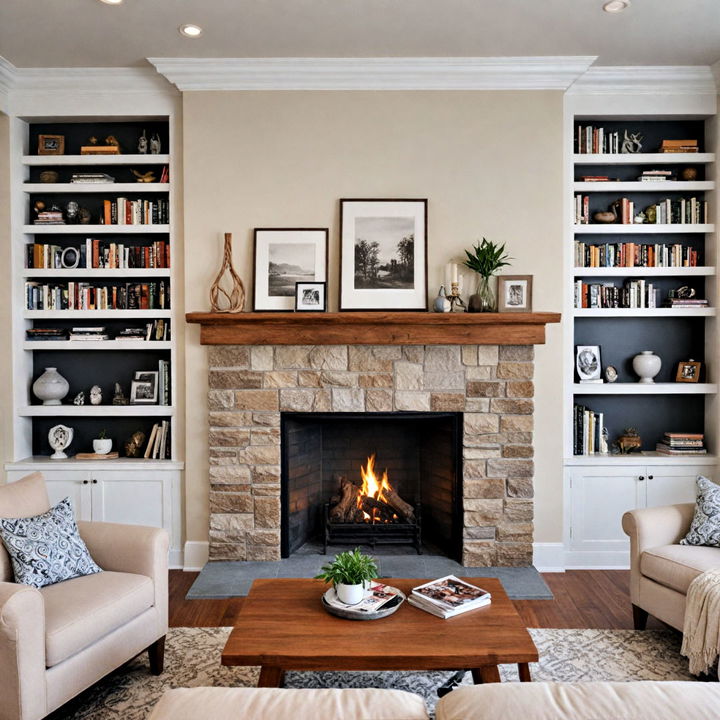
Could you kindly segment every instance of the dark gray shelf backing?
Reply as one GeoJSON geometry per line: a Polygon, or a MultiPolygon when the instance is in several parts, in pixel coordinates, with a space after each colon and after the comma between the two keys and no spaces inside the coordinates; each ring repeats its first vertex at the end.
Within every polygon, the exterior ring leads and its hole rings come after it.
{"type": "Polygon", "coordinates": [[[642,150],[646,153],[658,152],[661,145],[662,140],[679,140],[694,139],[698,141],[699,151],[704,152],[705,124],[704,120],[686,120],[682,119],[664,120],[639,120],[629,119],[615,120],[603,118],[580,118],[576,117],[574,125],[574,147],[578,126],[604,127],[606,133],[619,131],[622,144],[623,131],[627,130],[628,134],[640,132],[643,136],[642,143],[642,150]]]}

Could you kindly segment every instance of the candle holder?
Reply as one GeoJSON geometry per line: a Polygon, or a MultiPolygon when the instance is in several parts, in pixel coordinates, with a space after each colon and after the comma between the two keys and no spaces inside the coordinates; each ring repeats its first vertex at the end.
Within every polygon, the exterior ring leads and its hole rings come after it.
{"type": "Polygon", "coordinates": [[[449,297],[450,303],[450,312],[467,312],[467,307],[460,295],[459,284],[458,282],[451,282],[451,293],[449,297]]]}

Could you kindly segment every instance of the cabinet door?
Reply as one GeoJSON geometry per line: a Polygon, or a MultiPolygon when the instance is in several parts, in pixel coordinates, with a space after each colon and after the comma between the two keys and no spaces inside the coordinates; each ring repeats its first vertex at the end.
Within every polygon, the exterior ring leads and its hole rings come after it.
{"type": "Polygon", "coordinates": [[[167,480],[163,472],[150,472],[146,475],[137,472],[109,471],[93,471],[92,476],[92,520],[101,521],[171,528],[170,494],[167,480]]]}
{"type": "Polygon", "coordinates": [[[629,542],[621,527],[621,517],[627,511],[642,506],[644,499],[644,482],[638,479],[644,474],[644,468],[629,466],[625,467],[575,468],[571,471],[570,480],[571,511],[570,545],[571,550],[594,551],[625,551],[629,546],[629,542]]]}
{"type": "Polygon", "coordinates": [[[696,479],[699,474],[714,479],[714,467],[701,466],[651,467],[647,467],[646,498],[646,507],[651,507],[682,503],[694,502],[696,495],[696,479]]]}
{"type": "MultiPolygon", "coordinates": [[[[66,497],[70,498],[76,519],[86,521],[91,520],[91,495],[90,472],[79,470],[42,470],[46,485],[50,504],[54,505],[66,497]]],[[[29,474],[25,471],[10,470],[8,474],[8,482],[16,482],[29,474]]]]}

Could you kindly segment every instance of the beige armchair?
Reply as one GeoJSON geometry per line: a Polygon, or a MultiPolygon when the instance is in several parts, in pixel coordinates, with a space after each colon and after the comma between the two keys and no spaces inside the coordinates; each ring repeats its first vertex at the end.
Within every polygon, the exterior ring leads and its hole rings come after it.
{"type": "Polygon", "coordinates": [[[686,596],[690,582],[706,570],[720,567],[720,548],[713,547],[680,545],[679,541],[686,535],[690,527],[695,507],[694,503],[689,503],[629,511],[622,517],[622,527],[631,540],[631,567],[630,590],[635,629],[645,629],[648,614],[679,630],[683,629],[686,596]]]}
{"type": "MultiPolygon", "coordinates": [[[[0,720],[36,720],[45,716],[119,666],[146,650],[149,654],[150,670],[155,674],[162,673],[165,638],[168,622],[168,536],[164,530],[119,524],[78,522],[80,533],[94,559],[104,572],[77,578],[38,589],[12,582],[13,574],[8,554],[0,542],[0,720]]],[[[0,487],[0,517],[30,517],[47,511],[50,506],[42,474],[35,473],[19,481],[0,487]]]]}

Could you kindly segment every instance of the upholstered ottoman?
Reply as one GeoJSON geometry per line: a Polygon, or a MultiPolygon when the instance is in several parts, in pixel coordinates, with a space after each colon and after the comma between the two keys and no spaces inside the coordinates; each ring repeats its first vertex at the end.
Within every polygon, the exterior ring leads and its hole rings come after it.
{"type": "Polygon", "coordinates": [[[428,720],[425,704],[421,697],[404,691],[385,689],[298,689],[201,687],[201,688],[167,690],[147,720],[240,720],[338,720],[428,720]]]}
{"type": "Polygon", "coordinates": [[[584,683],[504,683],[462,687],[453,691],[439,701],[436,710],[436,720],[590,720],[615,720],[619,718],[633,720],[716,720],[720,717],[720,685],[716,683],[684,682],[629,682],[625,683],[588,682],[584,683]]]}

